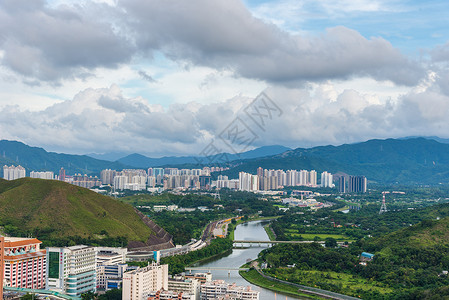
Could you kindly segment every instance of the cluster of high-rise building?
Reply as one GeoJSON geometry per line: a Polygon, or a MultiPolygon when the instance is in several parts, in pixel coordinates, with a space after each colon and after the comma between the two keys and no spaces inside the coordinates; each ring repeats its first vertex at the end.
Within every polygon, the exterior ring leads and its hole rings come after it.
{"type": "Polygon", "coordinates": [[[213,168],[205,167],[201,169],[189,169],[167,168],[150,168],[146,171],[142,169],[130,169],[119,171],[109,169],[101,171],[100,179],[103,184],[112,184],[116,190],[123,190],[127,189],[132,190],[144,190],[146,187],[153,188],[157,185],[161,186],[165,189],[201,189],[210,188],[211,184],[211,172],[221,171],[225,170],[224,168],[214,167],[213,168]]]}
{"type": "MultiPolygon", "coordinates": [[[[244,191],[272,190],[282,188],[285,186],[302,186],[317,187],[317,173],[314,169],[310,171],[306,170],[290,170],[286,171],[282,170],[269,170],[259,167],[257,170],[257,175],[244,172],[239,172],[239,185],[238,189],[244,191]]],[[[334,187],[332,174],[325,171],[321,175],[321,187],[334,187]]]]}
{"type": "Polygon", "coordinates": [[[21,178],[26,177],[26,169],[21,166],[20,165],[16,167],[17,166],[9,166],[5,165],[3,168],[3,178],[7,180],[13,180],[21,178]]]}
{"type": "Polygon", "coordinates": [[[130,266],[126,263],[127,253],[127,248],[101,247],[94,247],[81,245],[66,247],[48,247],[44,249],[40,248],[41,241],[35,238],[0,237],[0,265],[4,266],[3,281],[5,286],[28,289],[42,289],[54,291],[78,298],[86,292],[95,292],[99,290],[122,289],[122,299],[127,300],[168,299],[185,300],[216,299],[219,295],[227,299],[258,300],[259,293],[250,289],[233,285],[228,285],[223,282],[213,282],[211,273],[192,274],[188,276],[178,275],[170,278],[168,274],[168,265],[154,262],[145,267],[130,266]]]}

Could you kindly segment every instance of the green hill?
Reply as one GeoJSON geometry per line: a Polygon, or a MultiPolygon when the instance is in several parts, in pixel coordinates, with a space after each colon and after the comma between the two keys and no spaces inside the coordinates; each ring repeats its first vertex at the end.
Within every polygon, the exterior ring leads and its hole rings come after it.
{"type": "Polygon", "coordinates": [[[58,181],[27,178],[22,178],[12,181],[0,180],[0,223],[8,233],[25,235],[30,234],[42,240],[49,240],[77,236],[87,239],[100,239],[126,237],[127,241],[146,241],[153,232],[142,221],[131,206],[109,197],[101,195],[84,188],[58,181]]]}

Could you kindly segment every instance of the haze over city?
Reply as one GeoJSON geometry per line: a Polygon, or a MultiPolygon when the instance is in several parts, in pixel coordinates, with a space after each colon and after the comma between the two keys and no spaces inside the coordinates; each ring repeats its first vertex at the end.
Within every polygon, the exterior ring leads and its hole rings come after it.
{"type": "Polygon", "coordinates": [[[258,136],[251,147],[279,144],[291,147],[309,147],[318,145],[350,143],[376,138],[415,136],[433,136],[448,137],[449,49],[447,19],[449,4],[445,1],[205,1],[72,1],[1,1],[0,6],[0,138],[19,141],[51,151],[70,153],[137,152],[155,156],[197,154],[228,126],[256,96],[263,92],[282,110],[282,116],[271,119],[265,130],[249,125],[258,136]]]}

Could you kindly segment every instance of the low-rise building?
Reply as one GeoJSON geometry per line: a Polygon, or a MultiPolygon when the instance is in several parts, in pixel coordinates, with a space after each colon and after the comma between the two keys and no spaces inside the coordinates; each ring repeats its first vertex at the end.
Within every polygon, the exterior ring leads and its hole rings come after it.
{"type": "Polygon", "coordinates": [[[195,300],[195,296],[191,294],[182,292],[178,292],[161,290],[162,291],[152,292],[151,291],[150,296],[146,299],[149,300],[195,300]]]}
{"type": "Polygon", "coordinates": [[[122,288],[122,283],[123,275],[125,272],[130,270],[127,264],[125,264],[127,252],[127,248],[101,247],[96,247],[97,255],[97,288],[100,290],[108,290],[116,288],[122,288]]]}
{"type": "Polygon", "coordinates": [[[203,284],[207,282],[211,282],[212,280],[212,274],[210,273],[195,273],[193,274],[186,274],[185,277],[187,279],[194,279],[198,280],[201,284],[203,284]]]}
{"type": "Polygon", "coordinates": [[[198,280],[194,279],[187,279],[183,276],[175,276],[168,279],[168,290],[180,293],[185,293],[193,295],[195,300],[198,300],[200,296],[200,283],[198,280]]]}
{"type": "Polygon", "coordinates": [[[201,285],[201,300],[218,299],[227,299],[250,300],[259,300],[259,292],[252,290],[250,286],[245,287],[241,286],[237,286],[235,283],[231,285],[222,280],[215,280],[201,285]]]}

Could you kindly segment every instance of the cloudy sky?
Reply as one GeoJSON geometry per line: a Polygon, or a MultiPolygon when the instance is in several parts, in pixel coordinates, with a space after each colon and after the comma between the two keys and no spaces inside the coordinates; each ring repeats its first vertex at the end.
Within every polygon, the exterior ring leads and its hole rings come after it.
{"type": "Polygon", "coordinates": [[[72,1],[56,0],[0,0],[0,138],[20,141],[52,151],[71,153],[137,152],[153,156],[199,154],[210,142],[225,151],[240,150],[219,137],[238,120],[240,128],[254,135],[246,147],[278,144],[295,147],[350,143],[371,139],[422,135],[449,138],[449,1],[363,0],[286,0],[282,1],[226,0],[153,1],[149,0],[72,1]],[[248,112],[255,108],[253,100],[263,92],[273,110],[265,110],[259,105],[259,113],[265,116],[263,126],[248,112]]]}

